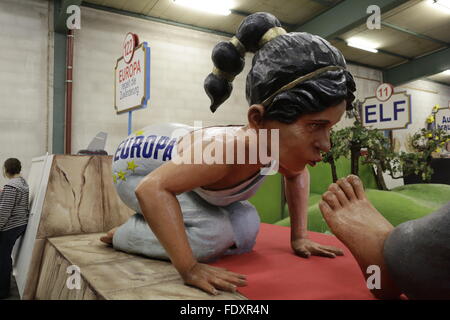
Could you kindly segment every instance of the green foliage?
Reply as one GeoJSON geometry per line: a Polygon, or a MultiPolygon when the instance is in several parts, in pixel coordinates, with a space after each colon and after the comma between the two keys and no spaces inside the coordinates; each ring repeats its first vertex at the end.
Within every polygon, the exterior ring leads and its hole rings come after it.
{"type": "MultiPolygon", "coordinates": [[[[331,143],[332,147],[330,152],[324,154],[323,161],[334,166],[334,160],[340,157],[350,157],[352,164],[352,173],[358,174],[358,166],[359,156],[364,155],[362,158],[364,164],[373,165],[377,168],[377,182],[380,189],[386,189],[385,183],[381,172],[388,172],[392,177],[397,179],[407,175],[415,174],[421,177],[423,181],[430,181],[433,171],[431,167],[432,152],[438,152],[450,140],[450,136],[444,130],[428,129],[422,129],[413,135],[411,139],[410,144],[415,152],[409,153],[403,152],[397,153],[392,150],[389,142],[382,132],[376,129],[369,129],[362,126],[358,111],[358,101],[352,110],[348,111],[348,115],[355,119],[352,127],[348,127],[340,130],[331,132],[331,143]],[[364,150],[363,154],[360,150],[364,150]]],[[[434,113],[439,109],[435,107],[431,116],[427,118],[427,122],[435,121],[434,113]]]]}
{"type": "MultiPolygon", "coordinates": [[[[340,130],[331,132],[331,143],[332,147],[330,151],[324,154],[323,161],[332,164],[332,161],[341,157],[350,157],[351,161],[352,173],[358,175],[359,171],[358,163],[361,155],[361,149],[365,150],[363,160],[363,164],[374,165],[380,170],[383,171],[390,167],[389,162],[395,157],[389,146],[389,141],[380,131],[363,127],[355,108],[348,112],[349,116],[355,119],[353,126],[344,128],[340,130]]],[[[385,184],[382,176],[380,173],[377,177],[379,187],[385,189],[385,184]]]]}
{"type": "Polygon", "coordinates": [[[392,171],[396,174],[401,171],[403,172],[403,176],[414,174],[420,176],[424,182],[430,181],[433,173],[431,166],[432,152],[440,152],[440,150],[450,138],[443,129],[431,130],[423,128],[412,136],[410,143],[415,152],[409,153],[402,152],[398,154],[395,166],[392,171]]]}
{"type": "Polygon", "coordinates": [[[395,167],[393,171],[397,173],[402,170],[404,176],[414,174],[422,178],[424,182],[430,181],[433,173],[431,166],[432,152],[440,152],[442,147],[450,140],[450,135],[447,135],[445,131],[441,129],[433,129],[436,127],[435,116],[439,109],[439,105],[435,105],[430,116],[426,118],[427,129],[424,128],[414,134],[409,142],[410,146],[415,152],[409,153],[402,152],[398,155],[395,167]]]}

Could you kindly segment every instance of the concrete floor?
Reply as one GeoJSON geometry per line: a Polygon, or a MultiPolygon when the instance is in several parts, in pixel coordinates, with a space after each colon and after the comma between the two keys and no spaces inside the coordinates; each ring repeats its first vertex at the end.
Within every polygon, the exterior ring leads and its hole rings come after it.
{"type": "Polygon", "coordinates": [[[1,300],[20,300],[20,297],[17,286],[14,276],[11,276],[11,282],[10,297],[9,297],[5,299],[0,299],[1,300]]]}

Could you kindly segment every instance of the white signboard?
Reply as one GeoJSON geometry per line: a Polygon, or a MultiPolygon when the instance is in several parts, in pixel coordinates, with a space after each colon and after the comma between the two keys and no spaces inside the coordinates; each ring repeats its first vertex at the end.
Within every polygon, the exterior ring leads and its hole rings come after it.
{"type": "Polygon", "coordinates": [[[364,127],[368,127],[374,129],[386,130],[393,129],[401,129],[406,128],[411,122],[411,108],[410,95],[406,94],[406,92],[401,92],[399,93],[389,94],[389,98],[381,102],[377,97],[370,97],[365,99],[362,106],[362,122],[364,127]]]}
{"type": "Polygon", "coordinates": [[[450,133],[450,108],[441,108],[436,112],[435,117],[436,128],[439,129],[445,130],[449,135],[450,133]]]}
{"type": "Polygon", "coordinates": [[[117,114],[126,112],[141,108],[145,108],[149,99],[150,93],[150,49],[145,42],[133,49],[131,55],[129,46],[131,46],[135,44],[125,40],[124,48],[128,48],[122,57],[118,59],[115,68],[115,96],[114,103],[117,114]]]}

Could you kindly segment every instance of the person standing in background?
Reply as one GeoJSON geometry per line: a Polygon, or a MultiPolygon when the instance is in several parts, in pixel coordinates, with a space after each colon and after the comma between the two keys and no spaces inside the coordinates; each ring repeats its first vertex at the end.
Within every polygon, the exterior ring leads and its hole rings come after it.
{"type": "Polygon", "coordinates": [[[20,175],[21,169],[21,164],[19,160],[14,158],[9,158],[4,162],[3,171],[3,175],[9,179],[2,190],[0,188],[0,299],[6,299],[10,294],[10,286],[12,267],[12,257],[11,259],[12,250],[16,241],[25,231],[27,226],[29,215],[29,187],[25,179],[20,175]]]}

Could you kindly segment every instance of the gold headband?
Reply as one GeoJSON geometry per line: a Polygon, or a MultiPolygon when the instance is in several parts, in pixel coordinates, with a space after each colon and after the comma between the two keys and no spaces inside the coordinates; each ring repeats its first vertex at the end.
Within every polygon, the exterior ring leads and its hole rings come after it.
{"type": "Polygon", "coordinates": [[[216,67],[214,67],[212,73],[217,76],[221,78],[225,79],[230,82],[234,82],[233,81],[235,77],[232,75],[219,69],[216,67]]]}
{"type": "Polygon", "coordinates": [[[281,27],[274,27],[270,29],[261,37],[261,38],[259,42],[259,48],[260,48],[268,42],[276,37],[287,33],[286,30],[281,27]]]}
{"type": "Polygon", "coordinates": [[[246,48],[245,47],[236,36],[234,36],[230,39],[230,43],[231,43],[235,46],[239,53],[240,53],[241,57],[244,57],[246,52],[246,48]]]}
{"type": "Polygon", "coordinates": [[[267,107],[272,103],[275,96],[294,87],[298,84],[310,79],[322,73],[329,71],[340,70],[344,70],[344,68],[339,66],[328,66],[326,67],[320,68],[312,72],[302,76],[287,84],[278,90],[266,99],[261,103],[263,106],[267,107]]]}

